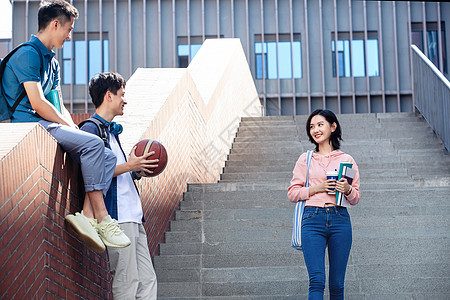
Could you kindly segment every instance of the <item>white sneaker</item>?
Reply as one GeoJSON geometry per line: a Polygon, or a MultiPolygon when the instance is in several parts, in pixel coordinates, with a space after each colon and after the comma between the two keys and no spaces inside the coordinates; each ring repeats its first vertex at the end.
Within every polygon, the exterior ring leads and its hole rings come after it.
{"type": "Polygon", "coordinates": [[[114,248],[123,248],[128,246],[132,243],[130,240],[120,228],[119,224],[118,224],[117,220],[113,219],[108,214],[97,226],[97,231],[101,239],[106,246],[114,248]]]}
{"type": "Polygon", "coordinates": [[[88,218],[83,215],[83,212],[79,213],[78,212],[74,215],[70,214],[65,217],[66,221],[71,225],[70,227],[76,235],[79,240],[83,242],[87,248],[95,252],[100,253],[105,252],[106,248],[99,236],[96,229],[97,223],[95,219],[88,218]]]}

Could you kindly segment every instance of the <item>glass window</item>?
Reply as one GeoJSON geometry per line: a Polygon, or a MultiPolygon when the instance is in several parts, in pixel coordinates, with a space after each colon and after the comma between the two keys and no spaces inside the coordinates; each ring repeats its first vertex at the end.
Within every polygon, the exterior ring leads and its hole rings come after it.
{"type": "Polygon", "coordinates": [[[192,60],[199,50],[201,46],[201,44],[191,44],[190,51],[190,57],[189,54],[189,46],[185,44],[180,44],[182,45],[178,45],[178,67],[182,68],[186,68],[188,65],[191,60],[192,62],[192,60]]]}
{"type": "MultiPolygon", "coordinates": [[[[447,66],[446,50],[445,29],[445,25],[442,21],[441,28],[441,36],[442,44],[443,45],[439,46],[438,30],[438,23],[434,22],[426,22],[427,33],[426,37],[427,41],[427,55],[430,61],[440,70],[440,63],[439,59],[440,51],[442,52],[443,63],[444,67],[444,73],[448,73],[447,66]]],[[[416,45],[424,53],[423,30],[423,23],[412,23],[412,33],[411,31],[412,39],[412,43],[416,45]]]]}
{"type": "MultiPolygon", "coordinates": [[[[354,77],[362,77],[366,76],[366,68],[367,70],[367,75],[371,77],[375,76],[379,76],[378,42],[377,39],[369,38],[364,44],[364,39],[356,38],[351,41],[351,48],[350,45],[350,39],[340,38],[337,42],[337,53],[339,68],[339,77],[352,77],[352,73],[354,77]]],[[[332,57],[333,77],[336,77],[336,59],[335,42],[333,39],[331,42],[332,57]]],[[[354,34],[357,36],[360,34],[354,34]]]]}
{"type": "Polygon", "coordinates": [[[367,46],[367,68],[368,76],[372,77],[375,76],[379,76],[379,68],[378,47],[378,43],[377,39],[369,39],[366,44],[367,46]]]}
{"type": "Polygon", "coordinates": [[[293,60],[293,72],[294,78],[300,78],[302,77],[301,60],[301,46],[300,41],[294,41],[293,44],[293,51],[294,55],[292,56],[293,60]]]}
{"type": "MultiPolygon", "coordinates": [[[[195,56],[201,47],[203,43],[204,39],[212,38],[215,39],[218,37],[215,35],[213,36],[209,35],[207,36],[189,36],[189,40],[187,36],[180,36],[177,38],[178,42],[177,52],[178,58],[178,67],[182,68],[186,68],[195,56]],[[190,49],[188,48],[190,43],[190,49]]],[[[222,38],[224,35],[219,36],[222,38]]]]}
{"type": "MultiPolygon", "coordinates": [[[[347,40],[338,40],[337,43],[337,50],[339,69],[339,76],[342,77],[350,77],[350,58],[349,41],[347,40]]],[[[336,77],[336,67],[335,46],[335,42],[336,41],[332,40],[332,54],[333,72],[333,76],[336,77]]]]}
{"type": "MultiPolygon", "coordinates": [[[[255,42],[255,49],[256,78],[260,79],[264,78],[269,79],[282,79],[301,78],[302,75],[301,70],[301,41],[285,41],[290,39],[289,35],[280,35],[280,42],[272,41],[273,37],[267,35],[267,42],[255,42]]],[[[262,38],[258,36],[257,40],[262,38]]],[[[298,34],[296,37],[300,39],[298,34]]]]}
{"type": "Polygon", "coordinates": [[[352,66],[353,76],[356,77],[364,77],[365,75],[365,66],[364,41],[362,40],[353,40],[351,44],[352,46],[352,66]]]}
{"type": "Polygon", "coordinates": [[[87,83],[86,76],[86,45],[85,41],[75,41],[75,61],[76,59],[75,68],[75,84],[80,85],[86,84],[87,83]]]}
{"type": "Polygon", "coordinates": [[[77,40],[73,41],[65,41],[62,53],[62,58],[63,62],[62,64],[63,84],[86,85],[93,76],[99,73],[109,71],[109,40],[102,40],[103,44],[103,54],[102,56],[101,41],[99,40],[88,40],[88,43],[84,40],[77,40]],[[86,50],[86,43],[88,47],[86,50]]]}
{"type": "Polygon", "coordinates": [[[255,43],[256,66],[257,78],[257,79],[266,78],[267,78],[267,74],[263,74],[263,70],[266,68],[263,68],[263,56],[264,58],[264,66],[267,66],[267,46],[266,42],[263,47],[262,43],[255,43]],[[261,54],[264,52],[264,55],[261,54]]]}

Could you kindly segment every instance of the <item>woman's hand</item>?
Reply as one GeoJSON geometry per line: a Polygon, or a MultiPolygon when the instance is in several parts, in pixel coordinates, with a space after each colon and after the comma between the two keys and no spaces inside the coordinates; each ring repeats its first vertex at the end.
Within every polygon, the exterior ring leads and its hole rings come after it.
{"type": "Polygon", "coordinates": [[[337,183],[335,179],[329,179],[317,185],[313,186],[312,185],[309,189],[309,192],[310,196],[322,192],[332,192],[335,188],[337,183]]]}
{"type": "Polygon", "coordinates": [[[347,180],[348,179],[342,178],[340,180],[336,182],[336,189],[337,191],[345,194],[346,195],[348,195],[350,193],[351,187],[348,183],[347,180]]]}

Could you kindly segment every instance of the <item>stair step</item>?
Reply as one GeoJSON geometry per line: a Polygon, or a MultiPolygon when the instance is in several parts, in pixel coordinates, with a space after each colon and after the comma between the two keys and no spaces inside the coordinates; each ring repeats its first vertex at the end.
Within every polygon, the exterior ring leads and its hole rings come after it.
{"type": "MultiPolygon", "coordinates": [[[[201,202],[207,205],[210,203],[216,203],[218,204],[226,202],[237,201],[245,202],[252,201],[272,201],[279,203],[278,199],[286,197],[287,189],[280,189],[278,190],[263,191],[261,190],[238,190],[230,191],[206,190],[202,191],[198,190],[189,191],[184,194],[184,200],[180,203],[187,202],[201,202]]],[[[392,190],[388,195],[384,190],[374,191],[370,191],[362,190],[365,199],[370,201],[381,198],[388,198],[395,202],[396,201],[403,201],[408,199],[412,200],[427,197],[431,192],[437,198],[441,199],[450,193],[450,187],[434,188],[414,188],[405,190],[400,187],[396,190],[392,190]]]]}
{"type": "MultiPolygon", "coordinates": [[[[292,156],[297,157],[306,151],[307,148],[300,147],[293,145],[295,146],[289,146],[277,147],[273,146],[263,147],[243,148],[231,149],[229,154],[254,154],[258,155],[263,154],[267,154],[279,156],[292,156]]],[[[386,155],[399,155],[392,145],[388,145],[386,146],[382,146],[375,148],[372,146],[362,146],[358,148],[358,153],[363,153],[372,155],[377,154],[381,152],[386,155]]],[[[357,152],[355,147],[344,146],[340,149],[348,154],[348,151],[353,152],[357,152]]],[[[415,151],[409,151],[403,153],[413,155],[416,153],[419,154],[430,152],[423,150],[419,149],[415,151]]],[[[439,147],[434,149],[429,149],[433,153],[437,153],[444,152],[439,147]]],[[[431,153],[428,153],[429,156],[431,153]]]]}
{"type": "MultiPolygon", "coordinates": [[[[294,255],[296,250],[290,247],[290,242],[285,245],[290,248],[291,252],[286,254],[281,253],[273,254],[265,254],[253,253],[249,251],[243,254],[226,254],[214,255],[202,253],[201,257],[202,263],[202,268],[222,268],[237,267],[276,266],[280,267],[291,266],[301,266],[305,264],[300,254],[294,255]]],[[[155,267],[161,269],[169,268],[184,269],[194,269],[200,267],[200,261],[195,267],[192,261],[196,262],[200,259],[200,255],[166,255],[155,257],[155,267]]],[[[225,244],[226,248],[231,244],[225,244]]],[[[282,246],[278,242],[278,247],[282,246]]]]}
{"type": "MultiPolygon", "coordinates": [[[[285,218],[280,219],[270,218],[270,216],[265,220],[207,220],[200,222],[192,222],[184,220],[171,221],[171,229],[170,233],[186,234],[199,232],[203,229],[209,232],[220,232],[224,230],[233,231],[245,230],[249,231],[254,229],[258,230],[265,229],[284,229],[292,230],[292,221],[290,215],[285,218]]],[[[440,230],[449,224],[445,216],[439,215],[431,219],[426,215],[413,215],[381,216],[376,216],[368,216],[362,217],[356,216],[352,216],[352,227],[362,232],[367,229],[371,229],[375,228],[380,229],[393,227],[398,228],[413,228],[420,224],[424,225],[426,228],[435,227],[440,230]]],[[[199,241],[195,241],[187,243],[199,243],[199,241]]],[[[437,231],[431,234],[437,234],[437,231]]],[[[420,231],[417,231],[418,236],[420,231]]]]}
{"type": "Polygon", "coordinates": [[[282,190],[286,190],[289,186],[289,182],[220,182],[216,184],[212,183],[213,184],[188,184],[188,191],[248,191],[252,191],[257,190],[261,191],[282,190]]]}
{"type": "MultiPolygon", "coordinates": [[[[285,181],[289,182],[292,178],[292,172],[259,172],[257,173],[225,173],[221,175],[221,181],[225,182],[230,181],[242,181],[251,182],[272,181],[285,181]]],[[[411,186],[414,184],[411,178],[405,174],[402,176],[391,176],[387,175],[364,177],[361,182],[361,186],[370,185],[383,185],[389,186],[393,184],[403,184],[411,186]],[[395,182],[392,181],[392,178],[395,178],[395,182]]]]}
{"type": "MultiPolygon", "coordinates": [[[[276,191],[266,191],[266,195],[259,192],[248,191],[222,192],[210,192],[203,194],[191,194],[188,198],[185,195],[185,200],[181,202],[181,206],[180,215],[184,210],[186,213],[185,219],[192,215],[194,217],[189,220],[202,220],[204,216],[201,211],[224,210],[241,209],[245,210],[252,209],[276,208],[293,209],[294,204],[288,201],[286,189],[276,191]]],[[[437,187],[429,188],[422,187],[418,188],[413,188],[407,191],[402,191],[393,189],[389,191],[384,190],[372,191],[361,190],[363,199],[360,204],[352,209],[356,209],[368,205],[372,207],[396,206],[398,202],[405,209],[409,209],[411,205],[418,207],[422,205],[442,205],[442,199],[446,199],[450,191],[449,186],[443,186],[440,190],[437,187]],[[435,203],[428,196],[431,191],[434,195],[435,203]]],[[[279,218],[279,215],[268,215],[266,219],[273,223],[275,218],[279,218]]],[[[258,221],[261,225],[261,221],[258,221]]]]}
{"type": "MultiPolygon", "coordinates": [[[[291,218],[294,210],[294,204],[290,207],[281,207],[257,208],[239,209],[231,208],[188,211],[177,211],[175,220],[236,220],[271,220],[282,220],[285,218],[291,218]],[[192,218],[193,214],[196,217],[192,218]]],[[[390,213],[392,216],[403,215],[442,215],[441,209],[449,209],[449,205],[443,205],[441,200],[428,201],[427,199],[417,199],[411,202],[414,206],[405,204],[404,202],[399,202],[398,204],[392,203],[388,197],[376,200],[379,202],[365,203],[349,208],[363,217],[371,215],[363,209],[370,209],[373,215],[383,215],[383,211],[388,205],[390,208],[390,213]],[[414,209],[421,209],[421,212],[415,212],[414,209]],[[429,208],[430,203],[434,206],[429,208]]]]}
{"type": "MultiPolygon", "coordinates": [[[[266,160],[260,161],[261,160],[233,161],[227,161],[225,165],[228,167],[274,167],[289,167],[291,173],[298,158],[299,157],[290,157],[292,158],[266,160]]],[[[394,162],[386,162],[382,161],[374,162],[366,162],[363,160],[357,163],[362,173],[365,170],[393,169],[399,169],[406,168],[406,164],[402,162],[398,161],[394,162]]],[[[436,165],[443,165],[438,161],[432,161],[428,162],[416,162],[415,166],[424,167],[428,167],[436,165]]]]}
{"type": "Polygon", "coordinates": [[[242,122],[246,121],[245,122],[247,123],[252,121],[257,122],[282,122],[287,121],[285,122],[291,121],[291,122],[295,119],[291,116],[259,116],[257,117],[242,117],[242,122]]]}
{"type": "MultiPolygon", "coordinates": [[[[277,153],[265,153],[243,154],[238,154],[232,153],[227,156],[230,161],[238,160],[236,161],[251,161],[270,160],[274,159],[289,160],[295,159],[295,161],[298,159],[301,153],[295,153],[288,155],[277,156],[277,153]]],[[[375,152],[370,153],[349,153],[355,160],[358,164],[359,161],[364,162],[371,162],[374,160],[394,163],[399,161],[399,155],[394,152],[389,153],[375,152]]],[[[405,156],[400,159],[408,160],[415,157],[411,156],[405,156]]],[[[423,159],[428,158],[427,156],[423,159]]]]}
{"type": "Polygon", "coordinates": [[[292,137],[297,135],[297,129],[294,127],[287,127],[283,128],[280,128],[280,130],[271,131],[265,130],[247,130],[239,131],[236,136],[240,138],[245,137],[250,137],[254,138],[270,136],[271,137],[286,137],[290,139],[292,139],[292,137]]]}
{"type": "MultiPolygon", "coordinates": [[[[224,168],[224,175],[252,173],[252,174],[259,173],[286,173],[291,177],[294,165],[290,163],[289,164],[273,166],[236,166],[230,167],[228,166],[224,168]]],[[[371,170],[359,167],[361,171],[360,172],[360,176],[365,179],[368,178],[377,178],[377,180],[380,176],[389,177],[404,177],[408,176],[407,170],[413,170],[413,168],[409,168],[407,169],[403,166],[399,166],[398,168],[394,168],[372,169],[371,170]]],[[[436,166],[436,168],[428,168],[429,171],[439,171],[450,170],[450,168],[440,166],[436,166]]]]}
{"type": "Polygon", "coordinates": [[[158,299],[173,299],[171,300],[180,299],[197,299],[200,293],[201,287],[200,283],[190,282],[172,282],[168,283],[158,282],[158,299]],[[181,294],[184,297],[180,297],[181,294]]]}
{"type": "MultiPolygon", "coordinates": [[[[202,238],[210,244],[246,241],[277,241],[282,244],[291,239],[292,233],[292,225],[289,226],[279,227],[244,228],[239,229],[225,228],[220,229],[210,228],[201,232],[166,232],[166,243],[170,244],[177,243],[191,243],[202,242],[202,238]]],[[[353,238],[381,238],[385,236],[396,237],[400,239],[407,238],[435,237],[437,238],[446,236],[449,229],[445,226],[437,226],[433,224],[426,226],[421,222],[421,227],[416,228],[417,222],[403,218],[403,220],[410,226],[402,226],[406,224],[391,221],[392,227],[377,227],[378,220],[369,219],[368,223],[372,224],[372,227],[360,227],[354,226],[353,231],[353,238]]],[[[285,217],[289,218],[292,216],[287,214],[285,217]]],[[[415,216],[409,218],[414,220],[415,216]]]]}

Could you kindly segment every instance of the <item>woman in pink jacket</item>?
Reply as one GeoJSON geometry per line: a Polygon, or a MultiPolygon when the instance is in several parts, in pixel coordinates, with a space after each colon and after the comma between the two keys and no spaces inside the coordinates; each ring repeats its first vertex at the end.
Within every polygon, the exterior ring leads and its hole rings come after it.
{"type": "Polygon", "coordinates": [[[325,250],[328,245],[329,267],[329,281],[330,299],[344,299],[344,283],[346,269],[352,242],[352,231],[350,218],[346,206],[356,205],[360,200],[358,167],[352,157],[339,150],[341,138],[341,128],[336,116],[332,111],[319,109],[313,112],[307,120],[306,129],[309,139],[316,147],[311,159],[308,178],[310,187],[305,187],[307,172],[307,154],[303,153],[299,158],[293,171],[293,176],[288,191],[288,197],[291,202],[306,201],[301,226],[301,239],[304,257],[309,276],[309,299],[323,299],[325,284],[325,250]],[[339,170],[340,162],[349,162],[353,164],[352,168],[357,171],[350,186],[345,178],[338,181],[331,179],[327,180],[326,171],[339,170]],[[343,206],[336,206],[336,195],[330,194],[334,189],[344,194],[346,198],[343,202],[343,206]]]}

